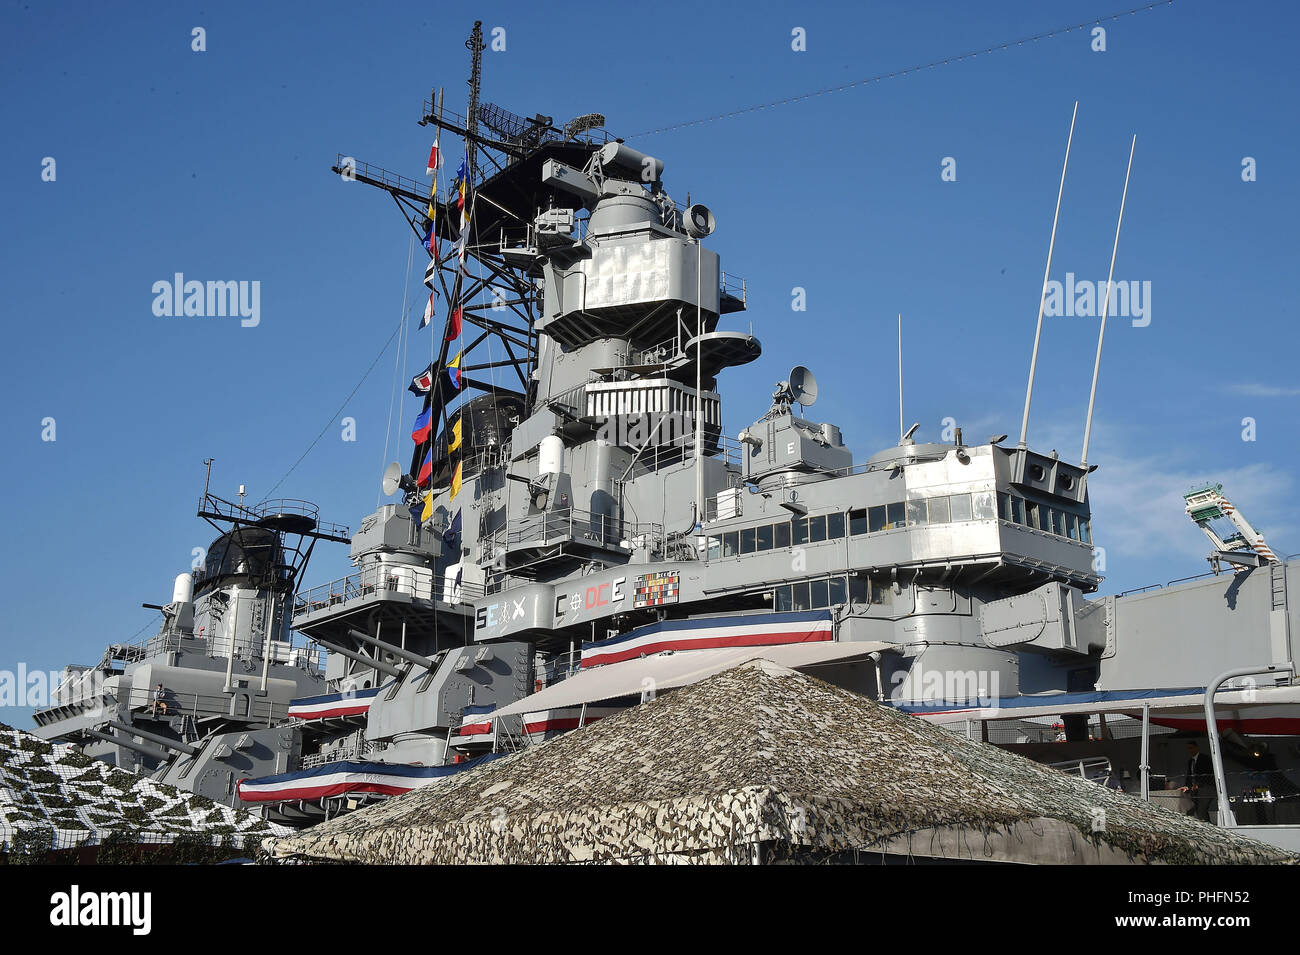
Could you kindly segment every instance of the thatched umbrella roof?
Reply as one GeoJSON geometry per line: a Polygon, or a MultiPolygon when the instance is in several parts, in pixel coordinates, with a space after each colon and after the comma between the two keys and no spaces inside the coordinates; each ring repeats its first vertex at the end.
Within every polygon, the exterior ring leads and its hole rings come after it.
{"type": "Polygon", "coordinates": [[[942,729],[806,675],[756,660],[449,780],[275,841],[274,855],[375,863],[537,863],[611,861],[750,861],[753,852],[771,858],[821,858],[864,851],[979,860],[1058,862],[1268,862],[1288,859],[1281,851],[942,729]]]}
{"type": "Polygon", "coordinates": [[[256,814],[220,805],[208,799],[86,757],[67,744],[53,744],[31,734],[0,724],[0,852],[41,853],[48,851],[97,847],[108,841],[160,845],[183,839],[221,840],[230,847],[255,847],[269,835],[283,835],[291,830],[268,823],[256,814]]]}

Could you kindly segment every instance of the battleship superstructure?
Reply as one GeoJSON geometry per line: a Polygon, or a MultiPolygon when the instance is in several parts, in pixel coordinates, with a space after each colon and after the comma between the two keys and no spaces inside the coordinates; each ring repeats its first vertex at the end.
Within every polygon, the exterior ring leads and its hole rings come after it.
{"type": "Polygon", "coordinates": [[[314,504],[281,498],[250,506],[225,500],[205,488],[197,513],[219,532],[192,571],[176,576],[170,603],[144,606],[162,612],[159,632],[137,643],[110,645],[95,666],[66,666],[52,705],[34,713],[39,736],[79,743],[85,754],[126,769],[153,774],[156,779],[234,806],[237,782],[246,777],[289,769],[297,763],[298,741],[285,723],[291,701],[325,689],[321,653],[291,633],[291,600],[317,540],[348,542],[348,528],[320,521],[314,504]]]}
{"type": "MultiPolygon", "coordinates": [[[[807,417],[818,393],[811,371],[796,365],[736,440],[723,434],[720,384],[725,370],[760,358],[759,340],[727,323],[747,306],[747,289],[704,244],[718,224],[708,208],[669,197],[665,162],[606,134],[598,113],[557,126],[549,116],[525,118],[479,100],[477,26],[469,111],[462,117],[427,101],[421,122],[464,139],[467,152],[451,196],[440,198],[412,180],[340,156],[334,171],[390,193],[431,256],[425,282],[447,325],[431,343],[429,368],[410,383],[419,405],[410,466],[390,465],[382,486],[392,500],[364,518],[350,539],[353,574],[292,594],[292,627],[329,653],[324,672],[263,656],[263,674],[299,673],[293,698],[273,697],[287,721],[267,729],[277,765],[236,774],[239,798],[268,805],[277,820],[301,824],[442,778],[506,750],[545,739],[758,652],[934,720],[958,724],[1059,714],[1072,759],[1130,746],[1090,735],[1095,713],[1146,714],[1155,726],[1196,732],[1201,693],[1228,669],[1256,667],[1253,684],[1224,699],[1237,736],[1223,754],[1250,773],[1253,735],[1282,736],[1283,763],[1293,763],[1300,721],[1269,706],[1294,702],[1295,565],[1221,538],[1216,554],[1236,571],[1146,593],[1091,599],[1102,579],[1095,565],[1086,467],[996,436],[984,441],[914,442],[915,426],[891,446],[856,464],[837,425],[807,417]]],[[[238,751],[257,737],[225,722],[165,766],[168,781],[185,786],[200,752],[238,751]]],[[[1183,758],[1170,738],[1143,733],[1141,777],[1177,773],[1183,758]]],[[[144,741],[106,740],[118,757],[156,741],[133,722],[121,729],[144,741]]],[[[101,729],[41,717],[47,735],[101,734],[101,729]]]]}

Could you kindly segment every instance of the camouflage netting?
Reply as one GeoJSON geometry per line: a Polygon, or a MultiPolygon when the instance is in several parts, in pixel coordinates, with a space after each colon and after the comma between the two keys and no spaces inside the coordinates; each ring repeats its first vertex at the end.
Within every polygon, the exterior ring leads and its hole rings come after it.
{"type": "Polygon", "coordinates": [[[30,855],[53,851],[112,845],[190,843],[197,841],[234,848],[255,847],[266,837],[290,832],[287,828],[270,824],[255,814],[223,806],[195,794],[89,759],[67,744],[52,744],[35,736],[0,724],[0,854],[30,855]]]}
{"type": "Polygon", "coordinates": [[[269,846],[275,856],[373,863],[748,862],[754,845],[783,847],[785,857],[821,858],[857,850],[983,860],[1070,862],[1255,863],[1293,861],[1273,848],[944,730],[803,674],[757,660],[449,780],[280,839],[269,846]]]}

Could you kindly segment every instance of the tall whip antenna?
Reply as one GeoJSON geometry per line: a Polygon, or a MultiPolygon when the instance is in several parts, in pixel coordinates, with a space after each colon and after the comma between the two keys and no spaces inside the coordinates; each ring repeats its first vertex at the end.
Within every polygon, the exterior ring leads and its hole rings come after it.
{"type": "Polygon", "coordinates": [[[904,437],[903,385],[902,382],[902,345],[901,322],[901,313],[898,313],[898,380],[899,402],[899,443],[902,444],[904,437]]]}
{"type": "Polygon", "coordinates": [[[1046,266],[1040,296],[1040,300],[1025,403],[1018,447],[1024,449],[1027,445],[1027,429],[1036,370],[1036,362],[1039,348],[1046,297],[1062,198],[1077,113],[1078,101],[1075,101],[1058,193],[1046,266]]]}
{"type": "Polygon", "coordinates": [[[1097,350],[1091,386],[1080,465],[1086,468],[1092,422],[1102,349],[1113,283],[1113,276],[1128,187],[1136,141],[1136,134],[1132,140],[1130,153],[1117,224],[1101,320],[1097,350]]]}

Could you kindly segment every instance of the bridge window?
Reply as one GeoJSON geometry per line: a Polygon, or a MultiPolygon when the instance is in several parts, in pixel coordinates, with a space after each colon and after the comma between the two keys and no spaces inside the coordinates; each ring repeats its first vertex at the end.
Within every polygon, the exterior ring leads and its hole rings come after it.
{"type": "Polygon", "coordinates": [[[845,577],[838,576],[832,577],[829,581],[829,605],[843,604],[847,603],[847,586],[845,577]]]}
{"type": "Polygon", "coordinates": [[[1003,492],[997,493],[998,507],[998,515],[1001,520],[1007,521],[1011,521],[1012,517],[1010,505],[1010,494],[1003,492]]]}
{"type": "Polygon", "coordinates": [[[791,544],[791,527],[789,522],[784,522],[773,525],[774,537],[774,548],[788,548],[791,544]]]}
{"type": "Polygon", "coordinates": [[[1011,509],[1012,519],[1014,523],[1023,525],[1025,521],[1024,500],[1017,496],[1011,496],[1011,509]]]}
{"type": "Polygon", "coordinates": [[[866,604],[870,603],[870,592],[871,588],[869,579],[857,576],[849,576],[848,581],[849,596],[852,602],[856,604],[866,604]]]}
{"type": "Polygon", "coordinates": [[[783,585],[774,589],[774,609],[779,612],[791,611],[793,609],[792,598],[792,585],[783,585]]]}
{"type": "Polygon", "coordinates": [[[773,525],[764,525],[757,528],[756,541],[756,550],[760,552],[771,550],[773,546],[773,525]]]}
{"type": "Polygon", "coordinates": [[[738,532],[727,532],[722,535],[723,541],[723,549],[722,556],[726,557],[735,556],[738,552],[738,532]]]}
{"type": "Polygon", "coordinates": [[[821,542],[826,540],[826,519],[825,515],[820,515],[808,518],[809,532],[809,542],[814,543],[821,542]]]}
{"type": "Polygon", "coordinates": [[[909,500],[906,504],[906,524],[910,526],[919,525],[924,525],[926,522],[926,503],[924,499],[918,500],[909,500]]]}
{"type": "Polygon", "coordinates": [[[1051,511],[1051,528],[1053,533],[1059,536],[1065,536],[1065,515],[1060,509],[1054,508],[1051,511]]]}
{"type": "Polygon", "coordinates": [[[845,514],[842,512],[837,512],[826,515],[827,529],[827,539],[832,540],[843,538],[845,535],[845,514]]]}
{"type": "Polygon", "coordinates": [[[1080,520],[1080,539],[1084,542],[1091,545],[1093,543],[1091,535],[1090,520],[1082,518],[1080,520]]]}
{"type": "Polygon", "coordinates": [[[866,509],[854,509],[849,512],[849,531],[852,536],[859,536],[868,532],[868,521],[866,509]]]}
{"type": "Polygon", "coordinates": [[[1026,500],[1025,504],[1026,512],[1026,518],[1025,522],[1026,526],[1034,528],[1040,528],[1039,505],[1035,502],[1026,500]]]}
{"type": "Polygon", "coordinates": [[[742,554],[747,554],[754,553],[756,549],[756,528],[744,528],[739,533],[739,540],[740,546],[738,551],[742,554]]]}
{"type": "Polygon", "coordinates": [[[792,536],[792,542],[795,546],[799,546],[808,543],[809,535],[808,519],[805,517],[798,517],[791,520],[792,536]]]}
{"type": "Polygon", "coordinates": [[[972,508],[970,494],[951,495],[948,500],[951,514],[951,520],[955,522],[960,522],[972,520],[972,508]]]}
{"type": "Polygon", "coordinates": [[[773,609],[780,612],[816,609],[823,609],[839,604],[845,604],[851,598],[860,605],[870,603],[870,583],[867,579],[837,576],[810,581],[804,581],[779,586],[773,589],[773,609]]]}
{"type": "Polygon", "coordinates": [[[716,559],[720,557],[722,553],[722,535],[711,535],[708,539],[708,548],[707,555],[710,560],[716,559]]]}
{"type": "Polygon", "coordinates": [[[887,526],[886,505],[879,505],[868,508],[868,533],[874,533],[883,530],[887,526]]]}
{"type": "Polygon", "coordinates": [[[951,520],[951,516],[948,497],[937,497],[928,500],[928,517],[930,523],[946,523],[951,520]]]}
{"type": "Polygon", "coordinates": [[[906,526],[906,505],[902,502],[887,504],[886,511],[886,520],[883,529],[888,529],[902,527],[906,526]]]}
{"type": "Polygon", "coordinates": [[[1072,540],[1079,540],[1078,516],[1071,513],[1065,513],[1066,531],[1066,535],[1072,540]]]}

